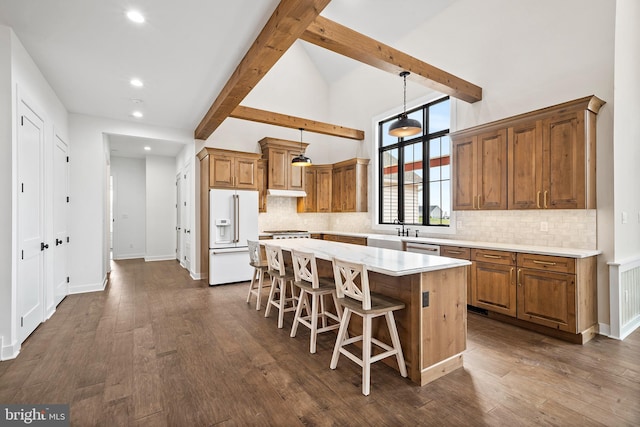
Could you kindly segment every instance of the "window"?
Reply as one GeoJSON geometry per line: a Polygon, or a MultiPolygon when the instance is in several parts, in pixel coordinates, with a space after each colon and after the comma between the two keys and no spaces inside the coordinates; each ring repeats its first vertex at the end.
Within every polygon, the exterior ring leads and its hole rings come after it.
{"type": "Polygon", "coordinates": [[[396,120],[396,116],[380,122],[378,126],[379,138],[379,220],[379,224],[392,224],[397,220],[406,224],[430,226],[450,226],[451,194],[450,183],[451,177],[449,129],[450,125],[450,101],[448,96],[406,112],[409,117],[420,121],[423,126],[422,134],[404,138],[391,137],[388,133],[389,125],[396,120]]]}

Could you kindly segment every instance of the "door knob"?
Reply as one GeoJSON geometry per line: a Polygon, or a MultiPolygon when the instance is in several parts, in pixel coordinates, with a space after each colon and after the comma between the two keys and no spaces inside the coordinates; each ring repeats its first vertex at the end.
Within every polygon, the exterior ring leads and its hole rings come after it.
{"type": "Polygon", "coordinates": [[[56,246],[63,244],[63,241],[59,239],[56,238],[56,246]]]}

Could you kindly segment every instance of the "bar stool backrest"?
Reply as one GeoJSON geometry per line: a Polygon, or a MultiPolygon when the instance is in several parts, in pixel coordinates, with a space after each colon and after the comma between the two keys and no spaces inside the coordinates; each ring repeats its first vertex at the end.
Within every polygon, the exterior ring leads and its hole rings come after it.
{"type": "Polygon", "coordinates": [[[271,245],[265,244],[265,250],[267,258],[268,269],[276,272],[283,276],[285,275],[285,266],[283,260],[282,250],[280,247],[271,245]]]}
{"type": "Polygon", "coordinates": [[[295,281],[305,281],[311,283],[313,289],[319,288],[319,284],[317,268],[316,259],[314,254],[297,250],[291,250],[292,258],[294,269],[295,281]]]}
{"type": "Polygon", "coordinates": [[[260,246],[258,241],[247,240],[250,259],[251,264],[255,265],[259,265],[262,263],[262,259],[261,255],[260,246]]]}
{"type": "Polygon", "coordinates": [[[347,297],[361,302],[363,309],[367,310],[371,309],[371,297],[369,287],[367,268],[362,264],[348,261],[333,257],[333,266],[337,297],[342,298],[347,297]]]}

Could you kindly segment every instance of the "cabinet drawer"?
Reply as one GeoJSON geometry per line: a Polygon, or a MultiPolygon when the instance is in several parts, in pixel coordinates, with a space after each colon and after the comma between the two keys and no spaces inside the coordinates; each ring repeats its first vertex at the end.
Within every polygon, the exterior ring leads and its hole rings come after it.
{"type": "Polygon", "coordinates": [[[518,253],[517,262],[519,268],[526,268],[564,273],[575,274],[575,259],[571,258],[534,254],[518,253]]]}
{"type": "Polygon", "coordinates": [[[484,249],[471,249],[471,260],[483,262],[505,265],[515,265],[516,261],[516,254],[512,252],[484,249]]]}
{"type": "Polygon", "coordinates": [[[461,247],[453,246],[440,246],[440,256],[443,256],[452,258],[470,260],[470,252],[471,252],[470,248],[461,247]]]}

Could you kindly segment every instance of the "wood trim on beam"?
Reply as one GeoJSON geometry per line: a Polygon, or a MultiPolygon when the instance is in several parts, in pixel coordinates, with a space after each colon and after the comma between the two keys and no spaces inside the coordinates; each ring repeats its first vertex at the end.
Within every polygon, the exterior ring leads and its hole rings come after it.
{"type": "Polygon", "coordinates": [[[397,75],[404,70],[412,72],[409,79],[443,93],[470,103],[476,102],[482,99],[482,88],[382,43],[321,16],[318,16],[302,35],[300,39],[380,69],[397,75]]]}
{"type": "Polygon", "coordinates": [[[331,0],[281,0],[268,21],[241,61],[196,129],[194,135],[196,139],[207,139],[213,132],[229,115],[299,37],[326,6],[331,0]]]}
{"type": "Polygon", "coordinates": [[[307,131],[328,135],[357,140],[364,140],[364,131],[316,121],[308,119],[243,106],[239,105],[229,116],[229,117],[257,122],[284,127],[299,129],[301,128],[307,131]]]}

